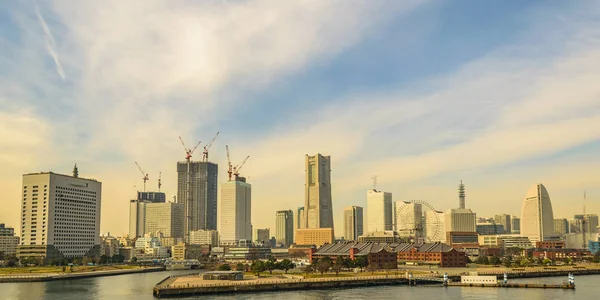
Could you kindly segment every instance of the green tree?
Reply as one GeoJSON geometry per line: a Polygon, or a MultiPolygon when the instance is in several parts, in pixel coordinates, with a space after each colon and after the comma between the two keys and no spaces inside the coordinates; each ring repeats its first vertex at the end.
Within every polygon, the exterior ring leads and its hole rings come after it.
{"type": "Polygon", "coordinates": [[[265,271],[266,269],[265,263],[263,261],[257,260],[255,261],[253,261],[250,267],[253,273],[254,273],[258,276],[260,276],[260,273],[265,271]]]}
{"type": "Polygon", "coordinates": [[[0,251],[0,260],[4,260],[5,258],[5,253],[2,251],[0,251]]]}
{"type": "Polygon", "coordinates": [[[131,260],[131,262],[135,264],[135,262],[136,264],[138,260],[137,257],[133,257],[131,260]]]}
{"type": "Polygon", "coordinates": [[[306,267],[305,265],[304,271],[306,275],[306,277],[309,277],[307,276],[315,271],[314,269],[314,266],[312,265],[307,265],[306,267]]]}
{"type": "Polygon", "coordinates": [[[331,268],[332,264],[331,259],[327,257],[325,257],[318,262],[316,266],[317,269],[321,274],[322,275],[327,272],[331,268]]]}
{"type": "Polygon", "coordinates": [[[397,267],[397,262],[388,262],[383,265],[383,267],[389,275],[389,271],[393,269],[397,269],[398,265],[397,267]]]}
{"type": "Polygon", "coordinates": [[[489,264],[496,265],[497,265],[501,264],[501,258],[495,255],[493,256],[491,256],[488,261],[489,261],[489,264]]]}
{"type": "Polygon", "coordinates": [[[596,252],[592,258],[592,262],[596,263],[600,263],[600,251],[599,251],[597,252],[596,252]]]}
{"type": "Polygon", "coordinates": [[[340,272],[343,268],[343,265],[341,261],[337,261],[331,266],[331,270],[335,273],[336,277],[338,276],[340,272]]]}
{"type": "Polygon", "coordinates": [[[505,256],[503,260],[503,263],[506,268],[510,268],[512,264],[512,256],[505,256]]]}
{"type": "Polygon", "coordinates": [[[529,259],[525,258],[524,258],[520,261],[520,265],[523,267],[527,267],[531,265],[531,261],[529,259]]]}
{"type": "Polygon", "coordinates": [[[275,258],[271,258],[265,262],[265,266],[266,270],[268,270],[271,275],[273,271],[274,270],[278,268],[277,260],[275,258]]]}
{"type": "Polygon", "coordinates": [[[362,270],[368,266],[368,261],[367,257],[363,256],[359,256],[355,258],[354,262],[354,266],[360,268],[361,272],[364,271],[362,270]]]}
{"type": "Polygon", "coordinates": [[[236,270],[239,271],[246,271],[246,268],[244,264],[242,263],[238,263],[236,266],[236,270]]]}
{"type": "Polygon", "coordinates": [[[124,256],[120,254],[117,254],[111,257],[111,262],[114,263],[123,263],[125,259],[125,257],[124,256]]]}
{"type": "Polygon", "coordinates": [[[224,264],[220,265],[217,269],[220,271],[230,271],[231,269],[230,265],[228,264],[224,264]]]}
{"type": "Polygon", "coordinates": [[[476,263],[478,264],[482,264],[486,265],[490,263],[490,262],[487,256],[483,255],[481,255],[477,258],[476,263]]]}
{"type": "Polygon", "coordinates": [[[545,265],[548,266],[548,265],[552,265],[552,260],[551,260],[548,258],[544,258],[542,262],[544,266],[545,265]]]}
{"type": "Polygon", "coordinates": [[[353,260],[349,258],[339,258],[339,259],[341,263],[345,269],[350,269],[355,267],[354,260],[353,260]]]}
{"type": "Polygon", "coordinates": [[[286,258],[287,259],[284,259],[280,262],[278,264],[278,269],[284,270],[284,271],[287,275],[288,270],[295,268],[295,264],[290,260],[286,258]]]}

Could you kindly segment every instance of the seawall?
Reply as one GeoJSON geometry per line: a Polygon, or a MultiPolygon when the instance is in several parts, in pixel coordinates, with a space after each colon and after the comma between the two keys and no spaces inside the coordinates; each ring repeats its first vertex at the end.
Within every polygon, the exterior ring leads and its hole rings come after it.
{"type": "Polygon", "coordinates": [[[58,273],[52,274],[21,275],[0,275],[0,283],[30,282],[40,282],[60,280],[69,280],[87,278],[106,276],[112,276],[128,274],[141,273],[165,271],[165,267],[147,267],[149,268],[135,269],[109,270],[107,271],[99,271],[76,273],[62,274],[58,273]]]}

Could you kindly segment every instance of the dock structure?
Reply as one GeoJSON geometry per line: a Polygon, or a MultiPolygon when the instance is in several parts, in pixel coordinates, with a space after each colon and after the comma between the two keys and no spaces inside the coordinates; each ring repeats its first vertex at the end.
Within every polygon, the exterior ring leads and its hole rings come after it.
{"type": "Polygon", "coordinates": [[[404,275],[393,275],[372,276],[341,277],[323,278],[313,278],[305,279],[300,276],[271,279],[267,278],[259,280],[237,280],[227,281],[217,280],[213,281],[207,280],[192,280],[188,282],[179,278],[186,276],[171,276],[166,278],[155,286],[153,290],[154,297],[175,297],[185,295],[199,295],[223,293],[260,292],[261,291],[283,291],[313,289],[342,288],[384,285],[404,285],[420,283],[421,284],[441,284],[441,279],[436,277],[430,276],[413,277],[409,279],[404,275]]]}
{"type": "Polygon", "coordinates": [[[567,284],[543,284],[525,283],[503,284],[505,283],[489,284],[465,283],[455,282],[451,282],[446,284],[446,286],[451,287],[476,287],[499,288],[527,288],[550,289],[575,289],[575,285],[567,284]]]}

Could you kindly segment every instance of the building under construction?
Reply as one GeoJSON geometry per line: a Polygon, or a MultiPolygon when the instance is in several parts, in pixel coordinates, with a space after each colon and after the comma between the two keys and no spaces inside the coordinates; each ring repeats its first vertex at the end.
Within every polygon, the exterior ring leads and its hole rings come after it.
{"type": "Polygon", "coordinates": [[[217,201],[218,179],[218,165],[211,162],[190,161],[189,166],[189,175],[190,189],[188,189],[188,161],[181,161],[177,163],[178,181],[177,202],[186,204],[186,212],[189,212],[189,216],[186,215],[189,222],[189,226],[185,226],[187,237],[188,231],[205,230],[217,230],[217,201]],[[190,195],[188,197],[188,190],[190,195]]]}

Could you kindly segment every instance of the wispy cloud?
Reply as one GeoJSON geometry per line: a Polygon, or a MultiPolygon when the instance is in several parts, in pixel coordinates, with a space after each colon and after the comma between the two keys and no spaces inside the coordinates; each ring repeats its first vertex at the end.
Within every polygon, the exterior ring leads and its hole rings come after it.
{"type": "Polygon", "coordinates": [[[44,32],[45,42],[48,53],[52,58],[55,64],[57,72],[64,82],[66,78],[65,73],[63,68],[58,54],[56,50],[56,43],[51,31],[46,22],[40,11],[39,7],[35,0],[32,0],[37,17],[41,27],[44,32]]]}

